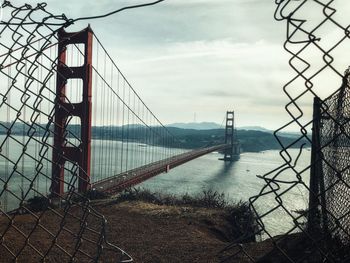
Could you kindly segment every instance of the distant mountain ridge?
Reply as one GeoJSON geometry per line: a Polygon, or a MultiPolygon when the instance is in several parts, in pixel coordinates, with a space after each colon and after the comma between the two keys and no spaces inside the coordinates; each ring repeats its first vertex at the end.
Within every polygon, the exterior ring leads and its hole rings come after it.
{"type": "Polygon", "coordinates": [[[171,127],[185,129],[204,130],[219,129],[224,127],[214,122],[202,122],[198,123],[192,122],[190,123],[175,123],[166,125],[167,127],[171,127]]]}
{"type": "MultiPolygon", "coordinates": [[[[204,122],[196,123],[192,122],[190,123],[175,123],[167,125],[166,126],[166,127],[192,130],[209,130],[220,129],[224,129],[225,127],[214,122],[204,122]]],[[[272,134],[275,132],[272,130],[270,130],[260,126],[240,126],[242,127],[237,127],[237,130],[244,131],[257,131],[272,134]]],[[[283,131],[279,133],[279,134],[285,137],[292,138],[296,138],[302,135],[298,132],[283,132],[283,131]]]]}
{"type": "Polygon", "coordinates": [[[274,132],[270,130],[260,126],[243,126],[241,127],[236,128],[239,130],[250,130],[255,131],[270,132],[274,132]]]}
{"type": "MultiPolygon", "coordinates": [[[[189,123],[175,123],[166,125],[167,127],[171,127],[185,129],[203,130],[220,129],[226,127],[223,125],[219,125],[218,123],[212,122],[191,122],[189,123]]],[[[272,131],[260,126],[242,126],[244,127],[239,127],[236,129],[241,130],[251,130],[255,131],[272,132],[274,131],[272,131]]]]}

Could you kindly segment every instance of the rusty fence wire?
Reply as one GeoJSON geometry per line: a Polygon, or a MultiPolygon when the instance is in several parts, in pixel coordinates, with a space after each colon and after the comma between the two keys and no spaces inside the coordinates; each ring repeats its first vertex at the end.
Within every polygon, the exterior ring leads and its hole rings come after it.
{"type": "Polygon", "coordinates": [[[336,0],[276,0],[275,19],[286,24],[286,40],[283,46],[286,52],[290,55],[289,64],[294,76],[283,86],[283,90],[289,101],[284,108],[291,120],[273,133],[281,146],[280,155],[283,161],[281,166],[262,176],[257,176],[265,183],[258,195],[250,198],[250,208],[254,212],[259,229],[255,234],[257,242],[245,243],[241,238],[220,252],[221,262],[350,262],[350,175],[349,171],[350,159],[350,115],[349,73],[347,69],[350,64],[349,54],[350,36],[348,15],[350,7],[348,1],[336,0]],[[281,132],[299,129],[299,135],[292,144],[285,144],[280,137],[281,132]],[[305,139],[311,143],[311,149],[304,145],[295,150],[293,146],[305,139]],[[276,227],[275,221],[279,218],[281,223],[276,227]],[[309,160],[306,164],[303,160],[309,160]]]}
{"type": "MultiPolygon", "coordinates": [[[[2,19],[0,26],[0,157],[0,246],[1,262],[121,262],[132,262],[131,257],[125,252],[107,241],[106,219],[92,207],[89,199],[83,194],[78,193],[76,187],[81,167],[76,163],[66,159],[64,184],[65,194],[58,196],[50,192],[51,179],[54,173],[51,168],[61,165],[52,161],[54,127],[61,124],[55,122],[54,113],[58,103],[55,97],[58,58],[57,49],[58,42],[57,35],[58,30],[71,26],[72,21],[63,15],[56,15],[49,12],[44,2],[33,6],[27,4],[17,6],[5,0],[2,5],[2,19]]],[[[80,139],[72,130],[65,134],[66,144],[70,144],[71,138],[80,139]]],[[[79,150],[80,142],[71,145],[79,150]]]]}

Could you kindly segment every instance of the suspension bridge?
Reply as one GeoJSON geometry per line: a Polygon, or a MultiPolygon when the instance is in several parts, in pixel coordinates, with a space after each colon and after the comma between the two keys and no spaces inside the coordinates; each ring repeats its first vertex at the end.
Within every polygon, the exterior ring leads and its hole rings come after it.
{"type": "MultiPolygon", "coordinates": [[[[153,5],[165,1],[158,1],[126,7],[102,15],[69,19],[64,14],[56,15],[46,10],[46,3],[17,6],[6,0],[1,5],[0,37],[0,219],[0,254],[3,262],[133,262],[132,257],[122,249],[109,242],[106,233],[118,236],[118,227],[107,229],[106,218],[89,198],[89,190],[114,193],[141,182],[213,151],[219,151],[224,155],[220,160],[232,162],[239,157],[239,144],[235,135],[234,112],[228,110],[222,142],[217,140],[198,149],[186,150],[183,144],[155,115],[132,87],[90,27],[78,32],[68,33],[64,30],[75,22],[106,17],[124,10],[153,5]],[[41,202],[34,204],[29,201],[36,198],[41,202]]],[[[289,1],[276,1],[275,19],[287,22],[287,38],[284,47],[291,56],[290,64],[297,75],[282,88],[291,101],[285,107],[292,120],[274,133],[282,148],[280,154],[284,161],[282,165],[260,177],[264,182],[260,192],[249,198],[249,214],[237,223],[256,221],[258,225],[248,226],[236,241],[220,251],[221,261],[280,262],[349,262],[349,202],[349,122],[350,74],[348,69],[343,76],[344,51],[341,44],[348,40],[348,27],[337,14],[344,6],[331,0],[324,2],[315,0],[289,6],[289,1]],[[311,162],[298,167],[304,144],[295,158],[289,150],[304,138],[311,142],[311,162]],[[285,146],[276,134],[294,125],[300,128],[301,136],[285,146]],[[282,218],[287,231],[276,235],[267,224],[275,218],[282,218]],[[291,204],[302,196],[303,190],[309,193],[309,205],[297,210],[291,204]],[[315,97],[313,117],[308,120],[309,105],[304,101],[310,94],[315,97]],[[269,237],[262,243],[241,244],[247,240],[255,240],[256,235],[269,237]],[[336,40],[330,43],[326,26],[345,34],[331,35],[336,40]],[[316,56],[308,56],[307,52],[320,55],[325,63],[316,62],[316,56]],[[325,89],[336,88],[329,94],[320,92],[324,86],[317,82],[323,82],[325,89]],[[311,140],[306,133],[311,125],[313,130],[311,140]],[[340,89],[335,83],[336,78],[343,81],[340,89]],[[291,92],[298,85],[298,95],[291,92]],[[304,17],[314,10],[315,15],[304,17]],[[297,107],[297,111],[290,110],[290,106],[297,107]],[[300,86],[300,78],[304,84],[300,86]]],[[[157,256],[162,254],[160,248],[156,247],[157,256]]],[[[103,203],[109,210],[111,203],[103,203]]]]}
{"type": "Polygon", "coordinates": [[[226,112],[226,125],[222,139],[206,144],[202,148],[189,150],[154,114],[133,88],[90,27],[80,31],[68,33],[70,24],[88,18],[69,19],[63,14],[55,15],[46,10],[46,3],[40,3],[34,6],[27,4],[17,6],[6,0],[2,5],[2,18],[0,22],[0,182],[0,253],[2,261],[55,262],[108,262],[112,259],[117,262],[132,262],[132,257],[122,249],[109,242],[106,217],[90,202],[91,195],[98,191],[115,193],[213,151],[223,152],[223,161],[232,161],[238,157],[239,149],[234,130],[234,112],[226,112]]]}
{"type": "Polygon", "coordinates": [[[2,186],[2,206],[4,211],[12,209],[30,197],[38,195],[44,195],[54,199],[73,193],[82,194],[90,190],[115,193],[204,155],[216,151],[223,152],[223,161],[235,161],[239,155],[239,145],[235,135],[234,112],[229,110],[226,114],[226,123],[223,136],[224,140],[198,149],[186,150],[180,142],[156,116],[144,102],[126,79],[91,28],[88,27],[82,31],[70,33],[61,28],[57,33],[30,41],[27,46],[11,47],[2,46],[1,76],[3,85],[1,93],[0,116],[5,117],[0,123],[1,149],[0,155],[4,171],[0,179],[2,186]]]}

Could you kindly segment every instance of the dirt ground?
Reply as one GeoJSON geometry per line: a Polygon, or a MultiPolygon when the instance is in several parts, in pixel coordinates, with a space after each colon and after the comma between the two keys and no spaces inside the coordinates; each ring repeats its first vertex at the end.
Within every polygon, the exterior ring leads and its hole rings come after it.
{"type": "MultiPolygon", "coordinates": [[[[76,207],[70,209],[66,218],[61,218],[62,211],[52,211],[41,214],[15,216],[12,220],[0,215],[0,233],[5,233],[0,246],[0,262],[12,262],[16,257],[18,262],[92,262],[97,252],[95,243],[100,243],[103,248],[103,256],[99,262],[118,262],[119,253],[115,247],[109,245],[106,241],[120,247],[133,257],[134,262],[150,262],[154,263],[161,262],[220,262],[219,252],[230,244],[226,233],[229,225],[222,210],[216,209],[210,209],[187,207],[165,206],[142,202],[135,202],[109,203],[94,203],[96,211],[90,210],[89,211],[76,207]],[[88,217],[89,226],[84,233],[79,233],[78,229],[81,228],[81,218],[88,217]],[[107,227],[102,227],[104,220],[99,214],[103,214],[108,221],[107,227]],[[101,231],[106,233],[107,240],[101,239],[101,231]],[[57,236],[56,242],[53,242],[55,236],[57,236]],[[24,236],[30,236],[29,240],[24,236]]],[[[239,245],[230,249],[230,253],[238,252],[238,256],[232,258],[225,262],[251,262],[239,245]]]]}
{"type": "MultiPolygon", "coordinates": [[[[113,207],[116,213],[109,213],[107,218],[110,223],[110,241],[117,244],[131,254],[136,262],[218,262],[216,254],[225,246],[225,237],[219,230],[223,221],[220,215],[220,211],[179,207],[168,207],[139,202],[137,203],[124,203],[113,207]],[[119,225],[112,222],[123,222],[119,225]]],[[[109,208],[101,208],[102,211],[109,208]]]]}
{"type": "MultiPolygon", "coordinates": [[[[86,231],[80,238],[79,252],[74,256],[77,262],[88,262],[93,260],[95,246],[88,242],[95,243],[100,241],[99,232],[104,229],[107,236],[107,241],[121,248],[131,255],[135,262],[219,262],[218,253],[230,243],[225,234],[225,228],[229,227],[221,210],[217,209],[210,209],[186,207],[164,206],[142,202],[102,203],[97,202],[94,206],[95,210],[104,215],[108,222],[106,228],[101,228],[102,218],[90,214],[99,214],[93,211],[89,213],[90,218],[89,227],[92,231],[86,231]],[[85,256],[83,252],[88,252],[92,258],[85,256]]],[[[78,240],[77,233],[85,211],[81,208],[73,207],[69,210],[66,218],[61,218],[62,210],[45,212],[43,216],[39,213],[32,215],[17,215],[10,219],[0,215],[0,231],[4,233],[0,249],[0,262],[10,262],[17,258],[17,262],[40,262],[44,257],[46,262],[66,262],[73,258],[73,254],[78,240]],[[52,247],[49,254],[44,253],[52,247]],[[55,236],[59,237],[53,242],[55,236]]],[[[115,249],[109,250],[105,240],[101,240],[107,252],[101,260],[103,262],[117,262],[118,258],[117,253],[112,253],[115,249]]]]}

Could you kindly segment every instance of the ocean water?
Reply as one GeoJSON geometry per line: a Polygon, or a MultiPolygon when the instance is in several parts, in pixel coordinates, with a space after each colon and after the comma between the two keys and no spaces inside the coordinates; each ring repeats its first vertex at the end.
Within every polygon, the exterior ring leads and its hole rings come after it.
{"type": "MultiPolygon", "coordinates": [[[[38,137],[31,138],[19,136],[14,136],[8,137],[4,135],[0,135],[0,209],[11,210],[17,208],[21,200],[30,198],[41,194],[48,195],[51,182],[52,161],[52,138],[48,138],[44,143],[42,138],[38,137]],[[4,191],[5,185],[8,191],[4,191]]],[[[179,149],[173,149],[131,142],[127,142],[100,140],[92,140],[91,159],[91,181],[96,182],[107,178],[150,163],[155,162],[189,150],[179,149]]],[[[65,182],[64,186],[66,191],[71,184],[77,187],[77,179],[74,173],[76,169],[73,164],[65,163],[65,182]]],[[[71,143],[78,145],[77,141],[71,140],[71,143]]]]}
{"type": "MultiPolygon", "coordinates": [[[[294,225],[293,219],[301,223],[305,220],[294,211],[306,209],[308,202],[308,193],[310,153],[309,149],[304,149],[295,165],[292,161],[289,166],[285,166],[277,170],[285,162],[276,150],[257,153],[242,153],[239,160],[231,163],[220,161],[221,154],[213,153],[206,155],[175,168],[166,173],[156,176],[138,186],[152,191],[178,195],[188,194],[195,195],[209,189],[224,193],[227,199],[234,202],[242,201],[246,202],[251,201],[259,214],[263,215],[262,220],[267,231],[273,235],[284,233],[292,229],[294,225]],[[267,178],[275,177],[282,182],[278,184],[272,183],[268,184],[269,180],[263,180],[260,176],[270,173],[267,178]]],[[[28,143],[25,157],[19,158],[22,153],[21,137],[15,137],[6,144],[4,140],[5,136],[0,136],[0,141],[2,145],[0,156],[0,201],[3,207],[5,197],[7,201],[7,211],[17,207],[22,196],[29,198],[40,193],[45,194],[49,192],[51,169],[51,165],[47,160],[51,160],[51,154],[50,150],[40,155],[40,147],[34,143],[28,143]],[[4,184],[11,172],[12,174],[8,186],[9,191],[5,195],[4,184]],[[36,160],[39,156],[43,157],[42,167],[36,160]],[[38,169],[40,170],[39,176],[34,180],[32,180],[38,169]],[[10,161],[6,160],[5,156],[9,156],[10,161]],[[12,172],[15,167],[18,172],[12,172]],[[29,184],[34,181],[33,187],[29,184]],[[12,160],[19,160],[17,163],[12,160]]],[[[160,160],[164,154],[172,154],[174,150],[158,147],[142,145],[130,142],[122,146],[121,142],[104,143],[98,140],[93,140],[92,160],[94,164],[92,168],[92,181],[96,181],[104,178],[106,174],[117,174],[130,168],[139,166],[150,161],[160,160]],[[106,149],[106,145],[110,145],[107,151],[102,149],[106,149]],[[122,166],[120,160],[124,160],[122,166]]],[[[299,150],[293,149],[288,152],[293,160],[298,156],[299,150]]],[[[67,180],[71,179],[68,174],[67,180]]]]}
{"type": "MultiPolygon", "coordinates": [[[[226,198],[233,202],[245,201],[244,202],[252,201],[259,215],[263,215],[262,220],[268,233],[272,235],[276,235],[284,233],[293,229],[295,219],[302,224],[305,220],[295,211],[306,209],[308,204],[308,197],[309,193],[307,189],[309,181],[309,175],[310,153],[309,149],[305,149],[300,156],[296,167],[292,162],[293,169],[284,167],[268,175],[267,178],[274,178],[283,181],[278,186],[272,183],[268,185],[266,180],[261,179],[259,176],[267,174],[279,167],[285,162],[279,154],[279,151],[274,150],[257,153],[242,153],[238,161],[230,163],[217,160],[222,156],[218,153],[212,153],[194,160],[172,170],[168,173],[159,175],[139,185],[141,186],[152,191],[178,195],[182,195],[188,193],[194,195],[198,194],[205,190],[211,189],[225,194],[226,198]]],[[[299,152],[296,148],[289,151],[292,158],[296,158],[299,152]]],[[[294,232],[299,230],[295,228],[294,232]]]]}

